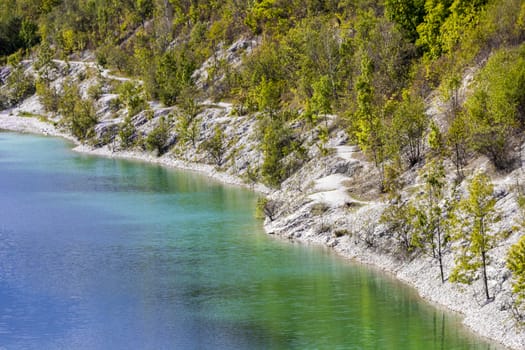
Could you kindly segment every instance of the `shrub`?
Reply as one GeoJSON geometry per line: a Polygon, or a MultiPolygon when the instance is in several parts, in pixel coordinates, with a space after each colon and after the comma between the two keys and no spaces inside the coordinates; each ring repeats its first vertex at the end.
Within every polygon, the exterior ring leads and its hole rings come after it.
{"type": "Polygon", "coordinates": [[[164,117],[161,117],[159,122],[157,126],[147,135],[145,141],[146,149],[149,151],[156,151],[158,156],[159,156],[165,153],[167,148],[167,143],[169,136],[169,127],[168,123],[164,117]]]}
{"type": "Polygon", "coordinates": [[[223,158],[226,151],[226,146],[224,143],[224,134],[222,130],[219,126],[216,126],[213,136],[209,139],[204,142],[203,147],[208,153],[218,167],[222,165],[224,159],[223,158]]]}

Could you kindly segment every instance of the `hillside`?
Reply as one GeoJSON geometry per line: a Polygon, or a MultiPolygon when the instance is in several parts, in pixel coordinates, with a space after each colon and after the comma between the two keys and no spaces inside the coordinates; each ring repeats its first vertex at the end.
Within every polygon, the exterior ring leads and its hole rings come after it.
{"type": "Polygon", "coordinates": [[[516,349],[525,348],[525,206],[522,165],[523,134],[525,125],[525,4],[519,0],[306,1],[173,1],[139,0],[11,1],[0,4],[0,51],[4,65],[0,70],[0,128],[65,135],[80,143],[79,149],[108,156],[133,157],[206,172],[229,182],[251,186],[266,194],[258,208],[269,233],[295,240],[325,244],[347,257],[383,268],[416,287],[423,297],[465,314],[465,324],[481,334],[516,349]]]}

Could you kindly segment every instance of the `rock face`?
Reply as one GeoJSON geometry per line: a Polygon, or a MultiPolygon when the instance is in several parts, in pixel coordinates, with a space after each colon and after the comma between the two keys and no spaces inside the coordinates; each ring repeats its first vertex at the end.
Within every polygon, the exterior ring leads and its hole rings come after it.
{"type": "MultiPolygon", "coordinates": [[[[272,190],[256,182],[252,172],[262,165],[264,158],[259,143],[261,136],[257,129],[257,115],[235,116],[233,105],[226,103],[203,102],[190,124],[194,131],[192,139],[182,134],[189,129],[179,127],[184,112],[174,107],[166,108],[150,102],[150,109],[131,116],[135,139],[145,139],[164,120],[168,125],[167,152],[158,158],[140,146],[124,150],[118,134],[128,112],[115,104],[118,96],[105,89],[95,102],[99,122],[94,129],[98,139],[104,142],[81,146],[80,150],[107,156],[131,157],[178,167],[202,171],[223,181],[248,186],[267,194],[271,203],[272,215],[264,221],[267,232],[292,240],[325,245],[347,258],[374,265],[387,271],[416,288],[423,298],[465,314],[464,323],[475,331],[515,349],[525,349],[525,332],[515,326],[510,306],[511,300],[509,273],[505,266],[505,259],[509,246],[519,239],[521,232],[514,232],[491,252],[493,260],[489,269],[490,288],[496,299],[492,303],[484,303],[479,280],[469,287],[462,288],[449,282],[441,283],[437,263],[429,257],[421,256],[410,260],[404,259],[397,254],[395,235],[379,219],[387,204],[379,192],[379,176],[375,166],[367,160],[356,146],[347,145],[348,137],[344,131],[334,131],[326,144],[320,145],[315,130],[304,137],[303,144],[309,159],[281,184],[280,188],[272,190]],[[218,131],[222,132],[220,165],[206,144],[218,131]]],[[[92,85],[112,79],[122,81],[127,79],[116,77],[92,63],[57,61],[52,85],[60,89],[66,77],[81,82],[81,89],[86,95],[92,85]]],[[[0,115],[0,127],[25,131],[65,135],[53,126],[34,119],[17,117],[22,112],[46,115],[37,97],[33,96],[18,107],[0,115]]],[[[510,190],[518,181],[523,182],[520,169],[510,174],[495,179],[498,207],[503,214],[498,229],[507,232],[514,225],[518,210],[514,194],[510,190]]],[[[234,65],[244,52],[249,52],[256,42],[241,40],[216,55],[234,65]]],[[[403,175],[409,184],[402,196],[406,198],[414,195],[421,184],[416,171],[412,170],[403,175]]],[[[208,70],[213,63],[211,58],[195,74],[195,80],[205,88],[208,70]]],[[[428,112],[432,118],[439,120],[440,104],[432,101],[428,112]]],[[[447,250],[444,256],[445,269],[449,272],[453,264],[453,251],[447,250]]],[[[327,116],[328,128],[334,130],[335,116],[327,116]]],[[[486,167],[487,161],[480,157],[475,163],[479,167],[486,167]]],[[[0,69],[0,79],[5,79],[10,72],[0,69]]],[[[60,116],[47,115],[52,121],[58,121],[60,116]]],[[[301,127],[299,123],[291,126],[298,132],[301,127]]],[[[452,174],[453,166],[448,163],[448,169],[452,174]]]]}

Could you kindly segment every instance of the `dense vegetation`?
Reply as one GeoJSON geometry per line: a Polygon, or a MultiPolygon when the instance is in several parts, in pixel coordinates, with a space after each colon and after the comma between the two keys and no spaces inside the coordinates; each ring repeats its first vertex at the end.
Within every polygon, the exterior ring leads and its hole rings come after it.
{"type": "MultiPolygon", "coordinates": [[[[143,85],[124,84],[119,88],[120,102],[129,113],[119,132],[123,147],[128,148],[140,141],[144,148],[163,154],[169,150],[169,128],[176,128],[180,141],[194,144],[198,129],[199,100],[232,100],[238,114],[257,113],[261,152],[265,159],[253,177],[275,187],[292,174],[307,157],[300,132],[316,130],[323,156],[326,152],[322,145],[332,130],[328,130],[327,115],[338,115],[336,128],[345,129],[378,169],[381,192],[391,194],[392,208],[385,212],[384,219],[396,233],[405,257],[417,252],[429,253],[439,263],[442,282],[449,278],[461,282],[471,282],[474,272],[481,270],[487,299],[491,298],[487,285],[486,268],[492,248],[500,233],[491,231],[490,224],[498,219],[493,202],[492,186],[484,175],[477,175],[468,185],[468,195],[460,201],[453,197],[456,186],[447,187],[442,162],[451,161],[456,167],[456,185],[463,180],[465,166],[474,155],[486,155],[497,171],[505,172],[520,166],[517,145],[521,144],[525,123],[525,2],[518,0],[309,0],[305,1],[263,0],[244,1],[236,0],[4,0],[0,6],[0,56],[13,67],[5,89],[0,92],[0,107],[12,106],[36,90],[47,110],[63,114],[62,124],[81,140],[92,139],[97,118],[89,99],[80,95],[75,84],[66,84],[60,100],[44,73],[36,83],[23,77],[21,58],[34,58],[41,68],[52,64],[51,58],[72,60],[90,51],[100,65],[141,80],[143,85]],[[148,108],[146,100],[156,100],[166,105],[179,105],[176,124],[163,119],[145,140],[135,140],[131,117],[148,108]],[[420,167],[425,180],[425,194],[412,203],[404,203],[398,194],[403,185],[400,173],[420,167]],[[240,64],[234,64],[219,53],[242,37],[251,43],[240,64]],[[425,112],[432,91],[438,91],[447,105],[441,120],[429,120],[425,112]],[[454,241],[468,241],[469,245],[461,245],[456,266],[447,278],[442,261],[443,251],[450,250],[454,241]],[[470,92],[463,102],[460,92],[467,69],[476,69],[470,92]],[[197,82],[193,73],[207,61],[206,81],[197,82]],[[293,123],[302,125],[301,131],[289,126],[293,123]],[[468,227],[454,229],[460,221],[468,227]]],[[[519,303],[525,302],[523,276],[524,255],[522,241],[512,249],[508,267],[516,274],[515,292],[519,303]]],[[[214,164],[222,166],[227,146],[221,129],[216,129],[212,138],[202,145],[214,164]]],[[[89,95],[98,95],[95,88],[89,95]]]]}

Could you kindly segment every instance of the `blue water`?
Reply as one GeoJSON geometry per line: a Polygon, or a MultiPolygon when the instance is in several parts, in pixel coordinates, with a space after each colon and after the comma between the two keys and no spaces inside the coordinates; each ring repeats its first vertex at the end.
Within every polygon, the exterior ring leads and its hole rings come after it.
{"type": "Polygon", "coordinates": [[[0,348],[11,349],[385,349],[496,349],[465,331],[456,316],[426,305],[409,289],[386,276],[359,265],[350,264],[324,250],[275,240],[262,233],[262,224],[253,217],[256,195],[248,191],[222,185],[190,172],[181,172],[141,163],[92,157],[71,152],[68,142],[57,139],[0,132],[0,348]]]}

